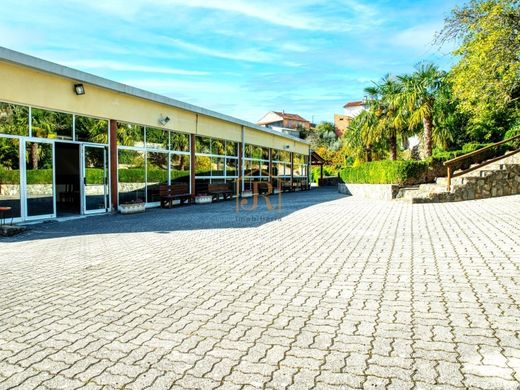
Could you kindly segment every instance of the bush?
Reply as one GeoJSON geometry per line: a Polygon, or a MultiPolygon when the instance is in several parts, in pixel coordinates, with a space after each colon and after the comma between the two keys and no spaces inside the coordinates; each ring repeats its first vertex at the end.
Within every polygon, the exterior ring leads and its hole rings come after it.
{"type": "MultiPolygon", "coordinates": [[[[503,139],[505,140],[511,138],[515,136],[520,135],[520,123],[518,123],[506,132],[503,139]]],[[[520,139],[518,139],[505,144],[507,145],[512,149],[516,149],[520,148],[520,139]]]]}
{"type": "Polygon", "coordinates": [[[428,168],[428,163],[423,161],[403,161],[405,160],[396,161],[384,160],[382,161],[367,162],[356,167],[348,167],[340,171],[340,177],[343,182],[355,184],[386,184],[409,185],[424,183],[428,168]]]}

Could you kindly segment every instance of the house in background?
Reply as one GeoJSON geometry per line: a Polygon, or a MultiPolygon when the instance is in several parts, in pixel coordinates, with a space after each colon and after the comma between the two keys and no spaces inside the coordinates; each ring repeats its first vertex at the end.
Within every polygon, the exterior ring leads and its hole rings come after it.
{"type": "Polygon", "coordinates": [[[337,136],[340,137],[344,134],[347,129],[352,121],[352,119],[358,115],[366,109],[366,100],[361,101],[355,101],[347,103],[343,106],[344,110],[343,114],[334,114],[334,124],[336,131],[337,136]]]}
{"type": "Polygon", "coordinates": [[[303,129],[308,131],[311,127],[311,122],[297,114],[292,114],[284,112],[285,111],[279,112],[272,111],[265,114],[258,122],[257,120],[257,125],[273,129],[292,136],[300,137],[300,131],[303,129]]]}

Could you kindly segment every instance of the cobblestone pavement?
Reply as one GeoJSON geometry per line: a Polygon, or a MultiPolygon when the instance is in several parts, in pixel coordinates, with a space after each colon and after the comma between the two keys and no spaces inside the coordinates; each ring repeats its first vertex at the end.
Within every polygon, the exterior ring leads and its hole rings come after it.
{"type": "Polygon", "coordinates": [[[413,205],[395,202],[356,201],[323,189],[306,193],[285,195],[281,221],[269,221],[273,212],[263,211],[235,214],[233,202],[187,207],[171,210],[151,210],[140,216],[100,216],[72,222],[41,224],[16,239],[0,239],[0,389],[29,388],[207,389],[218,388],[326,389],[330,388],[403,389],[520,389],[520,196],[447,204],[413,205]]]}

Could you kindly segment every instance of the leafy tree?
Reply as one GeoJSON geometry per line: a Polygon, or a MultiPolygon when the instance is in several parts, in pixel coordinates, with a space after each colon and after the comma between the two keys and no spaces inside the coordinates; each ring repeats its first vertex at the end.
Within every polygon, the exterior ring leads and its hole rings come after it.
{"type": "Polygon", "coordinates": [[[434,107],[437,93],[442,86],[445,72],[439,70],[437,66],[433,64],[421,64],[416,67],[416,71],[410,75],[397,76],[402,84],[402,89],[398,98],[400,108],[409,112],[409,125],[410,129],[422,123],[424,131],[423,138],[423,156],[428,157],[432,156],[433,141],[433,131],[434,107]]]}
{"type": "Polygon", "coordinates": [[[441,45],[447,41],[456,41],[461,45],[452,53],[460,59],[450,72],[449,77],[453,84],[454,95],[459,100],[462,111],[469,114],[471,123],[470,129],[474,138],[484,138],[488,140],[498,140],[503,133],[519,116],[520,77],[520,0],[473,0],[461,7],[456,7],[445,21],[445,26],[436,39],[441,45]]]}

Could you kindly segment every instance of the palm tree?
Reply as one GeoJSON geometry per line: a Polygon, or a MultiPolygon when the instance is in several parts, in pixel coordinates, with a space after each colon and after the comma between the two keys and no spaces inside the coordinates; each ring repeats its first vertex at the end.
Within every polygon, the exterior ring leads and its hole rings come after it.
{"type": "Polygon", "coordinates": [[[434,107],[437,91],[441,88],[445,76],[445,72],[439,70],[438,66],[431,64],[421,64],[416,67],[416,71],[410,75],[399,76],[398,79],[402,84],[402,90],[397,98],[397,102],[402,109],[409,111],[410,115],[409,120],[410,129],[422,122],[424,131],[423,140],[423,153],[426,158],[432,156],[433,130],[433,117],[434,107]]]}
{"type": "Polygon", "coordinates": [[[387,74],[382,78],[380,82],[376,83],[371,87],[364,89],[370,98],[368,102],[369,110],[372,110],[377,120],[377,122],[373,130],[375,137],[379,137],[387,140],[390,147],[390,155],[392,160],[397,160],[397,150],[398,138],[403,139],[408,136],[407,131],[407,110],[399,106],[397,98],[402,90],[402,85],[397,79],[387,74]]]}

